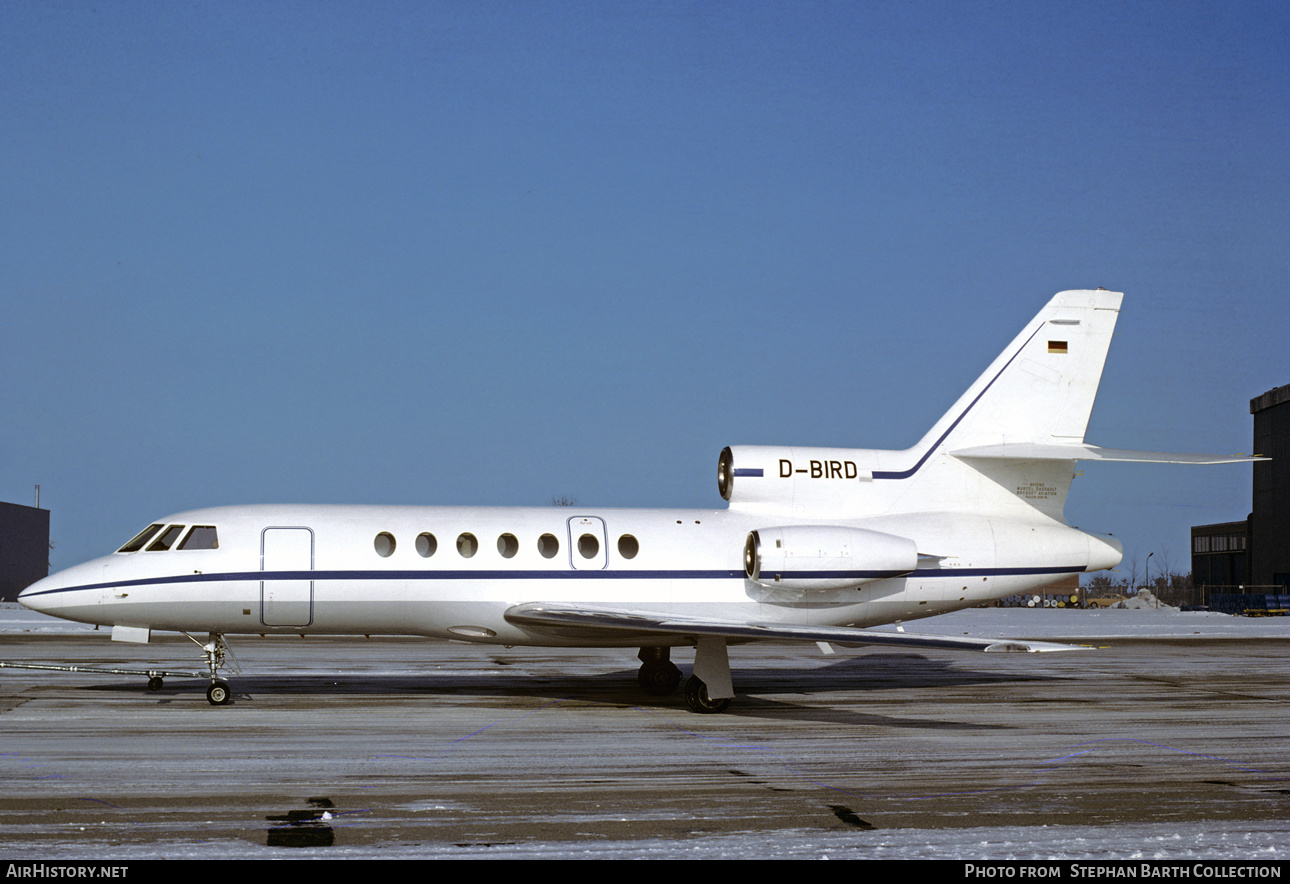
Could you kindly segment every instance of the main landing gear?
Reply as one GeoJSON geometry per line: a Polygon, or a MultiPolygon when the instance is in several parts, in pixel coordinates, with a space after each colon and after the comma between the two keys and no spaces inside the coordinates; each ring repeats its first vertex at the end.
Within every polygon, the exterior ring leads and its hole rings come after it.
{"type": "Polygon", "coordinates": [[[692,712],[703,713],[721,713],[729,706],[732,698],[727,697],[723,698],[713,699],[709,696],[708,687],[698,676],[691,676],[685,683],[684,696],[688,707],[692,712]]]}
{"type": "MultiPolygon", "coordinates": [[[[685,684],[684,697],[688,708],[695,713],[719,713],[726,709],[734,696],[725,641],[723,637],[703,637],[697,642],[694,672],[685,684]]],[[[670,659],[670,647],[642,647],[638,655],[643,664],[638,672],[638,682],[646,693],[655,696],[669,695],[676,691],[682,679],[682,672],[670,659]]]]}
{"type": "Polygon", "coordinates": [[[643,663],[638,672],[638,682],[645,693],[655,696],[665,696],[674,693],[682,679],[682,672],[670,659],[670,647],[642,647],[637,656],[643,663]]]}

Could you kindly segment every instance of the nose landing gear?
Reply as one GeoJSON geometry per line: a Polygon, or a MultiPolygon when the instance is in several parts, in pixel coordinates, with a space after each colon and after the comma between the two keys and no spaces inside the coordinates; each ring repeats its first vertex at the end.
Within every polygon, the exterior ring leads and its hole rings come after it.
{"type": "Polygon", "coordinates": [[[202,648],[209,672],[210,684],[206,692],[207,699],[213,705],[226,705],[232,700],[232,692],[229,683],[220,677],[219,670],[224,667],[229,648],[221,633],[209,633],[207,642],[203,643],[188,633],[183,634],[202,648]]]}

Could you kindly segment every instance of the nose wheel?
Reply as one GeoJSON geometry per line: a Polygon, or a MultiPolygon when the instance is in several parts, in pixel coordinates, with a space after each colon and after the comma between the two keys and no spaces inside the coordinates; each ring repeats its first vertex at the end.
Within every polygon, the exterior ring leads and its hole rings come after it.
{"type": "Polygon", "coordinates": [[[213,705],[225,705],[229,703],[231,699],[231,689],[228,683],[222,680],[214,680],[207,689],[206,695],[209,702],[213,705]]]}

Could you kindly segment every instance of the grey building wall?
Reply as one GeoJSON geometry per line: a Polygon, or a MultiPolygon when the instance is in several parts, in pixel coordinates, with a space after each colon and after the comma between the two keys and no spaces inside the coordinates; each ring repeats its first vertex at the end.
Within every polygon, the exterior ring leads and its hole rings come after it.
{"type": "Polygon", "coordinates": [[[1290,384],[1272,390],[1252,400],[1250,407],[1254,422],[1254,453],[1273,458],[1269,461],[1256,462],[1253,467],[1253,495],[1250,531],[1251,583],[1258,585],[1279,584],[1290,587],[1290,384]]]}
{"type": "Polygon", "coordinates": [[[10,601],[16,599],[19,592],[36,581],[48,575],[50,511],[16,504],[0,502],[0,600],[10,601]]]}
{"type": "Polygon", "coordinates": [[[1218,587],[1220,591],[1232,591],[1234,587],[1250,584],[1249,519],[1245,521],[1198,526],[1193,526],[1191,530],[1192,570],[1193,586],[1206,592],[1218,587]]]}

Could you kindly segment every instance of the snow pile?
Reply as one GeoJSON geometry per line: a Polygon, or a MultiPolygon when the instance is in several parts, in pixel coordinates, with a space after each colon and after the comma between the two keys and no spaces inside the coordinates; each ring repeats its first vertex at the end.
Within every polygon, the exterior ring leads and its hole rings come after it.
{"type": "Polygon", "coordinates": [[[1170,611],[1178,611],[1179,609],[1161,602],[1157,598],[1153,593],[1146,589],[1140,589],[1136,595],[1112,606],[1114,608],[1139,610],[1148,609],[1170,611]]]}

